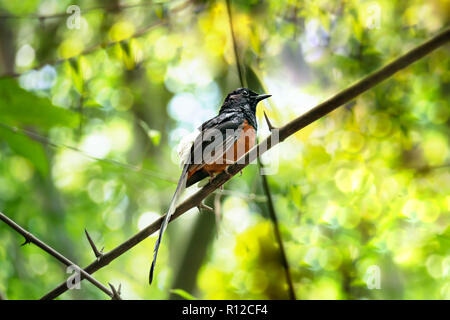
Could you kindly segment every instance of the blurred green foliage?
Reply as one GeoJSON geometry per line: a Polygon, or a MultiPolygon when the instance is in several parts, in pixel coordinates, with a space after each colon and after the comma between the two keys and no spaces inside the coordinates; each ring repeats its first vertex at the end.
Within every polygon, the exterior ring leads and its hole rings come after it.
{"type": "MultiPolygon", "coordinates": [[[[86,227],[99,248],[112,249],[160,216],[168,207],[179,173],[174,147],[183,136],[216,113],[226,93],[239,86],[225,1],[62,1],[46,0],[12,1],[0,0],[0,74],[21,73],[18,79],[0,78],[0,210],[82,267],[95,259],[83,234],[86,227]],[[69,29],[66,17],[35,18],[64,12],[74,3],[81,8],[80,28],[69,29]]],[[[298,299],[450,299],[450,57],[447,45],[352,102],[311,125],[269,152],[266,162],[278,165],[276,174],[268,176],[298,299]],[[374,266],[381,272],[380,289],[369,289],[367,284],[374,266]]],[[[261,138],[269,133],[262,117],[264,109],[275,124],[280,126],[449,25],[449,1],[356,1],[236,0],[232,2],[238,47],[251,86],[259,78],[272,99],[258,108],[261,138]]],[[[207,245],[199,245],[194,235],[214,226],[194,210],[170,224],[160,252],[154,285],[148,287],[146,278],[156,236],[152,236],[94,275],[103,283],[121,284],[124,299],[163,299],[168,297],[222,299],[288,299],[287,286],[256,166],[247,167],[242,177],[236,177],[209,199],[223,216],[216,235],[205,232],[207,245]],[[192,284],[177,279],[192,278],[192,284]],[[182,264],[191,261],[192,268],[182,264]]],[[[0,222],[0,291],[9,299],[37,299],[68,277],[64,267],[32,244],[20,248],[21,237],[0,222]]],[[[62,294],[61,299],[106,299],[106,295],[84,281],[81,289],[62,294]]]]}

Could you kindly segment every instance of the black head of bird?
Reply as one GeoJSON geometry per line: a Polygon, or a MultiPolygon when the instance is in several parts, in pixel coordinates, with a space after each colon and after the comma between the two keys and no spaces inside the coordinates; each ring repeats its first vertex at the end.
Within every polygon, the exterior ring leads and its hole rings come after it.
{"type": "Polygon", "coordinates": [[[221,111],[224,109],[239,107],[244,108],[249,108],[254,114],[256,111],[256,107],[259,102],[272,96],[269,94],[258,94],[247,88],[238,88],[227,95],[222,106],[221,111]]]}

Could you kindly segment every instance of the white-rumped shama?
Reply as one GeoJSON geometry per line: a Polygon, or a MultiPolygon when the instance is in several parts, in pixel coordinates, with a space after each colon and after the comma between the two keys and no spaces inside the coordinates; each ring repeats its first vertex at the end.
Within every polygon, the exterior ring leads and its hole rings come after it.
{"type": "Polygon", "coordinates": [[[177,199],[184,189],[207,177],[211,177],[222,172],[232,163],[236,161],[246,153],[255,145],[257,128],[256,109],[258,102],[272,96],[267,94],[258,94],[246,88],[239,88],[228,94],[217,116],[205,122],[191,135],[182,140],[178,149],[181,158],[182,172],[167,212],[161,225],[159,235],[155,244],[154,254],[149,276],[149,283],[152,283],[153,275],[158,251],[163,234],[172,215],[175,211],[177,199]]]}

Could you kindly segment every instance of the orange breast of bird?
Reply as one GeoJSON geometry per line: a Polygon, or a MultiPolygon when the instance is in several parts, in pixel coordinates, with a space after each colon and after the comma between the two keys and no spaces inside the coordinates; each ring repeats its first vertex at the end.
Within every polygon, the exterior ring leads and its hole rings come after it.
{"type": "MultiPolygon", "coordinates": [[[[211,176],[217,174],[225,170],[226,167],[240,158],[252,148],[254,147],[256,140],[256,131],[253,126],[249,124],[247,120],[244,120],[243,130],[242,130],[241,134],[232,147],[234,149],[226,151],[221,161],[217,161],[213,163],[205,164],[201,169],[205,171],[211,176]]],[[[188,179],[198,170],[194,169],[194,170],[188,172],[188,179]]]]}

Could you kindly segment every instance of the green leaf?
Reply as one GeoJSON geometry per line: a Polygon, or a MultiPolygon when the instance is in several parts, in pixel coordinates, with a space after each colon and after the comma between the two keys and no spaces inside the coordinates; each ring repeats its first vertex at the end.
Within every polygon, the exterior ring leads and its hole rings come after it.
{"type": "Polygon", "coordinates": [[[161,132],[157,130],[149,130],[148,133],[149,137],[151,138],[152,142],[155,146],[158,146],[160,142],[161,136],[161,132]]]}
{"type": "Polygon", "coordinates": [[[6,123],[10,125],[18,125],[16,124],[37,126],[46,129],[56,126],[76,127],[78,120],[75,112],[59,107],[54,106],[49,99],[36,96],[32,93],[21,88],[14,79],[0,79],[0,122],[6,123]]]}
{"type": "Polygon", "coordinates": [[[80,59],[76,59],[72,58],[68,60],[69,73],[72,79],[75,88],[80,95],[82,95],[84,91],[84,80],[82,74],[82,68],[80,64],[80,59]]]}
{"type": "Polygon", "coordinates": [[[189,293],[181,289],[173,289],[169,291],[174,294],[178,295],[186,300],[198,300],[197,298],[193,296],[189,293]]]}
{"type": "Polygon", "coordinates": [[[298,185],[295,184],[291,186],[289,192],[290,190],[289,196],[292,200],[293,204],[295,204],[297,208],[301,208],[302,204],[302,193],[299,185],[298,185]]]}
{"type": "Polygon", "coordinates": [[[161,137],[161,133],[160,131],[149,128],[149,127],[146,122],[145,122],[141,120],[139,123],[142,128],[146,133],[154,145],[157,146],[159,145],[161,137]]]}
{"type": "Polygon", "coordinates": [[[0,140],[4,140],[14,152],[26,158],[32,162],[38,172],[40,172],[44,177],[48,175],[49,169],[49,165],[45,151],[42,145],[28,137],[19,133],[15,133],[5,128],[0,126],[0,140]]]}

